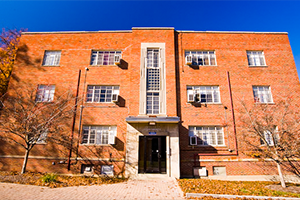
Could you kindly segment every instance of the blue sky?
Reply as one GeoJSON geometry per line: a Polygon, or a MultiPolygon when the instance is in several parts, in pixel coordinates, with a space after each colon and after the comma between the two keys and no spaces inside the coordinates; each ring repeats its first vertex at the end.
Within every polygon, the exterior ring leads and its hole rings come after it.
{"type": "Polygon", "coordinates": [[[52,0],[52,1],[0,0],[0,28],[26,28],[30,31],[85,31],[108,30],[131,30],[132,27],[173,27],[177,30],[218,31],[247,31],[288,32],[298,72],[300,74],[300,1],[295,0],[287,1],[273,1],[269,0],[263,1],[254,0],[250,1],[227,1],[223,0],[213,1],[178,1],[157,1],[144,1],[140,0],[130,1],[121,0],[115,1],[102,1],[98,0],[82,1],[64,1],[52,0]]]}

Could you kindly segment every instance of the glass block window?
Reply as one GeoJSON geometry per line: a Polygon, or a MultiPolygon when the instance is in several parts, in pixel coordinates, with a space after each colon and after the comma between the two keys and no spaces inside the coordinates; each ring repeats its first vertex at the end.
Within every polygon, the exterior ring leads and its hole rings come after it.
{"type": "Polygon", "coordinates": [[[216,60],[215,51],[185,51],[185,57],[189,55],[192,55],[192,65],[202,65],[215,66],[216,64],[216,60]]]}
{"type": "Polygon", "coordinates": [[[194,102],[207,103],[220,103],[220,97],[219,86],[187,86],[187,95],[194,95],[194,102]]]}
{"type": "Polygon", "coordinates": [[[271,103],[273,102],[272,97],[270,86],[253,86],[253,89],[254,101],[258,103],[271,103]]]}
{"type": "Polygon", "coordinates": [[[159,90],[160,88],[160,69],[153,69],[149,68],[151,69],[147,69],[147,90],[159,90]]]}
{"type": "Polygon", "coordinates": [[[193,126],[189,127],[189,136],[196,136],[197,138],[197,144],[201,146],[202,145],[221,146],[225,145],[224,144],[224,136],[223,129],[224,128],[215,126],[216,127],[210,126],[193,126]]]}
{"type": "Polygon", "coordinates": [[[115,94],[119,95],[119,86],[103,86],[89,85],[87,88],[87,94],[86,101],[89,102],[98,102],[96,103],[103,102],[112,102],[112,98],[113,94],[115,94]]]}
{"type": "Polygon", "coordinates": [[[115,126],[83,126],[82,144],[114,144],[115,142],[115,138],[117,131],[117,127],[115,126]]]}
{"type": "Polygon", "coordinates": [[[91,60],[91,65],[114,65],[114,56],[116,55],[120,55],[121,57],[121,51],[92,51],[91,60]]]}
{"type": "Polygon", "coordinates": [[[39,102],[49,102],[53,101],[54,97],[55,89],[55,85],[38,85],[38,87],[36,97],[36,101],[39,102]]]}
{"type": "Polygon", "coordinates": [[[263,51],[247,51],[248,65],[251,66],[264,66],[266,65],[263,51]]]}
{"type": "Polygon", "coordinates": [[[147,111],[147,114],[159,114],[159,93],[157,92],[147,92],[147,103],[146,107],[147,111]]]}
{"type": "Polygon", "coordinates": [[[61,55],[61,51],[45,51],[43,62],[43,66],[59,66],[61,55]]]}

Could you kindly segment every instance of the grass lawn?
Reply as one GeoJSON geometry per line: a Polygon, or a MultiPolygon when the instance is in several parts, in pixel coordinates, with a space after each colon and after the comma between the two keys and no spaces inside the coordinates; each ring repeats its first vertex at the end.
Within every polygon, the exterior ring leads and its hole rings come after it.
{"type": "Polygon", "coordinates": [[[287,184],[288,187],[285,189],[277,186],[281,183],[271,182],[249,181],[226,181],[203,179],[178,179],[179,186],[180,186],[184,193],[200,193],[217,194],[240,195],[266,196],[271,196],[292,197],[296,197],[300,198],[300,185],[291,184],[287,184]]]}

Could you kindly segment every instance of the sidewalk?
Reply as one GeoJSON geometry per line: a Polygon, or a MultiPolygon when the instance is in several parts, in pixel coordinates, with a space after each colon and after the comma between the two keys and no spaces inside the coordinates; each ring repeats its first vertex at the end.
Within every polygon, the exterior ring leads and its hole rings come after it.
{"type": "Polygon", "coordinates": [[[85,186],[73,187],[55,188],[53,189],[45,187],[27,185],[23,185],[7,183],[0,183],[0,199],[4,200],[8,199],[11,200],[15,199],[16,200],[22,199],[23,200],[55,200],[53,199],[62,200],[74,200],[78,199],[82,200],[87,199],[87,200],[100,199],[180,199],[184,199],[183,194],[177,183],[176,179],[169,179],[165,180],[130,180],[124,183],[102,185],[96,186],[85,186]]]}

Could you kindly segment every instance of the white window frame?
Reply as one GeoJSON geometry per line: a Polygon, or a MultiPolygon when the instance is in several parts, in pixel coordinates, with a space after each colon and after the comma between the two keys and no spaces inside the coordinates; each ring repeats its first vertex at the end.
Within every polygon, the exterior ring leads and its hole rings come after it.
{"type": "Polygon", "coordinates": [[[108,51],[102,50],[92,50],[91,55],[91,59],[90,64],[91,66],[110,65],[115,65],[115,55],[119,55],[121,59],[122,57],[122,52],[120,51],[112,51],[106,50],[108,51]],[[108,58],[108,60],[106,59],[104,58],[108,58]]]}
{"type": "Polygon", "coordinates": [[[146,114],[149,115],[155,115],[160,114],[160,96],[161,80],[160,76],[162,75],[161,72],[160,56],[160,49],[158,48],[147,48],[146,67],[146,114]],[[148,52],[152,53],[151,56],[152,54],[151,60],[148,56],[148,52]],[[152,72],[154,73],[149,73],[152,72]],[[148,76],[151,75],[153,76],[148,76]]]}
{"type": "Polygon", "coordinates": [[[194,51],[190,51],[186,50],[185,53],[185,57],[186,59],[187,55],[191,55],[192,57],[192,65],[207,66],[217,66],[216,55],[214,50],[210,50],[194,51]],[[205,59],[207,59],[208,63],[209,64],[205,64],[205,59]]]}
{"type": "Polygon", "coordinates": [[[224,133],[223,127],[219,126],[189,126],[189,137],[193,136],[197,136],[197,146],[225,146],[225,142],[224,133]]]}
{"type": "Polygon", "coordinates": [[[38,140],[37,138],[36,144],[46,144],[47,137],[48,133],[48,131],[46,131],[40,134],[38,140]]]}
{"type": "Polygon", "coordinates": [[[252,86],[253,91],[254,101],[256,103],[273,103],[272,95],[271,91],[271,87],[269,86],[252,86]]]}
{"type": "Polygon", "coordinates": [[[115,144],[115,139],[117,132],[117,126],[106,126],[100,125],[102,126],[83,126],[82,131],[82,139],[81,144],[86,145],[104,145],[115,144]]]}
{"type": "Polygon", "coordinates": [[[266,140],[267,144],[266,145],[264,140],[260,139],[261,145],[264,146],[268,145],[269,146],[274,146],[274,144],[278,142],[279,135],[278,134],[278,127],[276,126],[272,131],[268,130],[265,130],[263,134],[265,140],[266,140]]]}
{"type": "Polygon", "coordinates": [[[266,66],[266,63],[264,53],[263,51],[247,51],[248,66],[249,65],[251,67],[262,66],[266,66]]]}
{"type": "Polygon", "coordinates": [[[219,104],[221,103],[220,94],[219,86],[204,86],[200,85],[202,86],[187,86],[187,100],[189,97],[189,95],[194,95],[194,101],[194,102],[210,104],[219,104]],[[212,102],[207,102],[201,101],[201,95],[206,95],[206,99],[207,99],[207,95],[211,95],[212,102]],[[195,101],[198,97],[199,101],[195,101]],[[195,98],[196,95],[197,98],[195,98]]]}
{"type": "Polygon", "coordinates": [[[54,99],[55,89],[55,85],[45,85],[41,84],[39,85],[38,86],[36,96],[36,100],[34,101],[39,102],[52,102],[54,99]]]}
{"type": "Polygon", "coordinates": [[[46,66],[59,66],[61,57],[61,51],[58,51],[46,50],[44,54],[43,64],[41,65],[46,66]]]}
{"type": "Polygon", "coordinates": [[[112,103],[113,101],[113,94],[118,95],[119,95],[119,86],[100,85],[99,85],[88,85],[87,90],[86,102],[89,103],[112,103]],[[104,95],[104,102],[103,100],[102,102],[103,98],[101,98],[101,94],[104,95]],[[102,90],[105,90],[105,93],[101,93],[102,90]],[[107,92],[111,90],[111,93],[107,92]],[[110,86],[111,88],[111,89],[109,88],[110,86]],[[99,92],[99,93],[96,92],[100,91],[99,92]]]}

